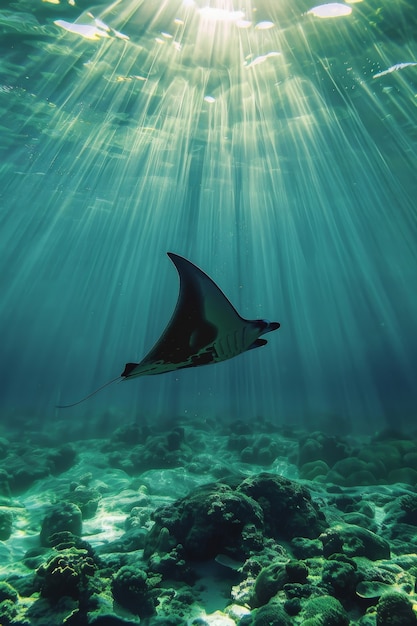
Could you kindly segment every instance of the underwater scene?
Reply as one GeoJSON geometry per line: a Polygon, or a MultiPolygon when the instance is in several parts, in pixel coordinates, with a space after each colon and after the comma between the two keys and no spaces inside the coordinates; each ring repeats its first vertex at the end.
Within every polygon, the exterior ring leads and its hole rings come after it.
{"type": "Polygon", "coordinates": [[[417,626],[417,3],[413,0],[166,0],[3,0],[0,4],[0,625],[28,626],[299,626],[417,626]]]}

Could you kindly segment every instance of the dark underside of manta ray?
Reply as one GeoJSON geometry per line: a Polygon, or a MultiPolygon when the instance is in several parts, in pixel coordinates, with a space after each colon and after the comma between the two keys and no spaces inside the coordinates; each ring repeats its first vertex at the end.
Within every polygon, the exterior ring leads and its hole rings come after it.
{"type": "Polygon", "coordinates": [[[186,259],[173,253],[167,253],[176,267],[180,278],[180,287],[178,300],[172,317],[161,337],[140,363],[127,363],[121,376],[110,381],[78,402],[68,405],[59,405],[59,408],[65,408],[79,404],[106,386],[120,379],[128,379],[141,376],[161,374],[180,369],[220,362],[236,356],[248,350],[266,345],[267,341],[259,337],[280,327],[280,323],[263,320],[247,320],[241,317],[217,285],[202,270],[186,259]]]}

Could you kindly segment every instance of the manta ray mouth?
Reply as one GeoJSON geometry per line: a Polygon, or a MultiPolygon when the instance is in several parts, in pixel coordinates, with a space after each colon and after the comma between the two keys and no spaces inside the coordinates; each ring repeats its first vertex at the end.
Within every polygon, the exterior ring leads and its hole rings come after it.
{"type": "Polygon", "coordinates": [[[266,320],[262,320],[265,324],[266,325],[264,329],[261,332],[261,334],[263,334],[274,331],[280,328],[280,323],[278,322],[270,322],[266,320]]]}

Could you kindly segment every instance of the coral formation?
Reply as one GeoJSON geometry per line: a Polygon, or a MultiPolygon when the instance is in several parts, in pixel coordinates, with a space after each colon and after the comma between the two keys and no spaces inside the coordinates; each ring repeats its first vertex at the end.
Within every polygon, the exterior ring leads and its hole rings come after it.
{"type": "Polygon", "coordinates": [[[97,566],[93,559],[85,551],[70,548],[60,551],[38,568],[36,572],[37,582],[41,595],[53,602],[56,602],[64,596],[68,596],[75,600],[79,600],[84,596],[88,596],[92,594],[91,583],[91,579],[95,574],[97,570],[97,566]]]}
{"type": "Polygon", "coordinates": [[[122,606],[126,608],[134,614],[143,618],[152,615],[155,611],[155,602],[152,594],[152,590],[155,584],[155,580],[149,579],[145,571],[136,567],[127,565],[120,568],[112,580],[112,591],[114,599],[122,606]]]}
{"type": "Polygon", "coordinates": [[[303,612],[303,626],[348,626],[349,622],[349,619],[347,614],[341,603],[335,598],[329,595],[324,595],[308,601],[303,612]]]}
{"type": "Polygon", "coordinates": [[[40,539],[41,545],[47,547],[51,545],[50,538],[53,534],[62,532],[63,531],[68,531],[74,535],[80,536],[82,532],[82,515],[78,506],[70,502],[61,502],[51,507],[44,517],[40,534],[40,539]]]}
{"type": "Polygon", "coordinates": [[[310,492],[300,484],[296,482],[278,475],[260,473],[245,480],[237,487],[237,491],[243,493],[261,505],[265,522],[265,531],[268,536],[278,539],[291,539],[298,536],[310,538],[316,538],[327,526],[325,517],[317,504],[312,500],[310,492]]]}
{"type": "Polygon", "coordinates": [[[410,601],[405,594],[394,592],[389,592],[383,595],[382,595],[377,604],[377,626],[413,626],[417,624],[417,618],[410,601]]]}

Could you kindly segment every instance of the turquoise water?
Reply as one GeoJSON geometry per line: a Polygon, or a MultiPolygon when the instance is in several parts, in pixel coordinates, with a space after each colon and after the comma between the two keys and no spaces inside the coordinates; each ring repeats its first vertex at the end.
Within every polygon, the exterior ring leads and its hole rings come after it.
{"type": "Polygon", "coordinates": [[[32,419],[38,425],[65,418],[71,428],[95,422],[93,417],[118,423],[140,417],[206,416],[222,420],[263,416],[276,423],[338,428],[339,424],[361,431],[393,426],[414,430],[417,394],[417,235],[416,184],[417,96],[417,10],[411,1],[362,1],[333,7],[333,17],[317,17],[313,2],[212,2],[207,12],[205,2],[31,2],[3,2],[0,14],[0,61],[1,333],[0,410],[4,420],[32,419]],[[213,278],[244,317],[278,320],[282,328],[267,337],[269,345],[220,364],[125,382],[109,387],[86,403],[62,413],[54,405],[73,402],[122,372],[127,361],[139,361],[157,340],[175,308],[179,279],[165,252],[169,251],[185,256],[213,278]]]}

